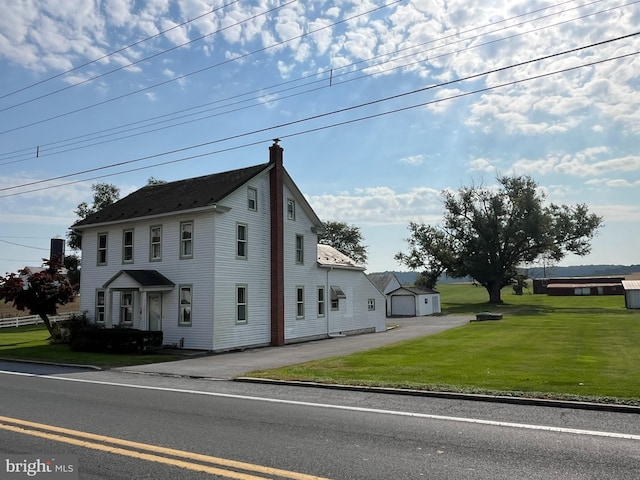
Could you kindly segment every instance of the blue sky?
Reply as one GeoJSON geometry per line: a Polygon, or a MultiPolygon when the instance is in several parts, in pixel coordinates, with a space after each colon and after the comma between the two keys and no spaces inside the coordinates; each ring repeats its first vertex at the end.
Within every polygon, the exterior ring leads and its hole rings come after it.
{"type": "Polygon", "coordinates": [[[93,182],[115,183],[124,195],[146,184],[149,177],[170,181],[266,162],[271,139],[280,137],[287,169],[322,219],[348,222],[361,227],[369,253],[368,271],[402,270],[393,255],[405,248],[409,221],[439,224],[443,213],[440,191],[471,184],[493,186],[497,175],[532,175],[551,203],[562,204],[585,203],[605,219],[588,257],[568,256],[561,264],[638,264],[640,221],[640,34],[640,3],[631,1],[509,1],[490,4],[465,0],[344,1],[124,0],[27,0],[4,3],[0,24],[0,273],[42,263],[52,237],[65,237],[79,202],[91,200],[93,182]]]}

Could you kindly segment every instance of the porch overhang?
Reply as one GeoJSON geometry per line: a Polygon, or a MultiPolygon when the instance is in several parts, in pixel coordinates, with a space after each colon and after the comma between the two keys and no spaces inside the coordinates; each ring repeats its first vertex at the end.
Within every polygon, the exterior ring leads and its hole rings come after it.
{"type": "Polygon", "coordinates": [[[175,284],[156,270],[134,270],[128,269],[126,270],[121,270],[103,285],[103,288],[114,290],[125,290],[136,289],[142,292],[160,292],[173,290],[175,284]]]}

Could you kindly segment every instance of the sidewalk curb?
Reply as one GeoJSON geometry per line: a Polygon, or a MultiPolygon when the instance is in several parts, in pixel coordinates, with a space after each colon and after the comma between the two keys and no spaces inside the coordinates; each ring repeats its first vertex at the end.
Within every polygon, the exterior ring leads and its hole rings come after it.
{"type": "Polygon", "coordinates": [[[17,363],[24,363],[44,365],[64,367],[75,368],[79,368],[90,369],[98,371],[104,371],[104,368],[92,365],[62,363],[45,361],[36,360],[20,359],[12,358],[0,357],[0,361],[12,362],[17,363]]]}
{"type": "Polygon", "coordinates": [[[561,400],[545,399],[498,395],[470,394],[451,392],[442,392],[423,390],[392,388],[320,383],[299,381],[287,381],[240,376],[233,379],[235,382],[305,387],[324,389],[388,394],[471,401],[480,401],[485,402],[549,407],[623,413],[640,414],[640,406],[561,400]]]}

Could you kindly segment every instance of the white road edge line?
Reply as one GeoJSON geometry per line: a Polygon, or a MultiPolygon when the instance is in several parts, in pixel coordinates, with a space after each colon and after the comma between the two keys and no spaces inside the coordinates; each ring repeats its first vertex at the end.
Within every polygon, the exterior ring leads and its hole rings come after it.
{"type": "Polygon", "coordinates": [[[53,380],[128,388],[193,394],[216,397],[227,398],[283,404],[369,413],[382,414],[465,423],[514,428],[520,429],[545,431],[549,432],[632,440],[640,441],[640,435],[618,433],[538,425],[526,424],[460,417],[447,416],[410,412],[327,404],[291,400],[287,400],[203,391],[186,389],[177,389],[165,387],[159,387],[71,378],[18,372],[0,371],[0,374],[29,377],[34,377],[53,380]]]}

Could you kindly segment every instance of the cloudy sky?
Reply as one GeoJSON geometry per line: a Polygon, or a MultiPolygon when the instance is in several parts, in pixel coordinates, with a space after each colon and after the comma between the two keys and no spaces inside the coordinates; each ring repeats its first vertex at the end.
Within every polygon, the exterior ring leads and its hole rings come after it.
{"type": "Polygon", "coordinates": [[[287,169],[322,219],[344,221],[361,227],[369,253],[368,271],[401,270],[393,255],[405,248],[409,221],[439,224],[443,213],[440,191],[468,185],[494,185],[497,175],[532,175],[552,203],[563,204],[587,203],[606,223],[587,257],[567,257],[561,264],[639,264],[640,219],[640,3],[616,0],[578,1],[513,0],[493,3],[464,0],[334,0],[330,1],[238,0],[24,0],[3,2],[0,31],[0,272],[14,271],[48,256],[49,238],[66,235],[78,203],[91,200],[93,182],[115,183],[124,195],[146,184],[150,177],[169,181],[267,162],[271,139],[281,137],[287,169]]]}

